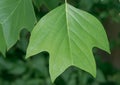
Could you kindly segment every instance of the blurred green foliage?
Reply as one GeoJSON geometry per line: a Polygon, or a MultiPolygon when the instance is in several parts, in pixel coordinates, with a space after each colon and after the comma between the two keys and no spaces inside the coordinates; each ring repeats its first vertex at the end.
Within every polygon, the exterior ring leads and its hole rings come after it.
{"type": "MultiPolygon", "coordinates": [[[[71,67],[65,71],[62,75],[57,78],[54,84],[51,83],[49,72],[49,54],[45,52],[38,54],[33,57],[26,60],[24,57],[26,53],[26,49],[29,41],[30,33],[26,30],[22,30],[20,35],[20,39],[6,54],[6,58],[4,58],[1,54],[0,57],[0,85],[120,85],[120,69],[115,68],[110,62],[104,62],[102,58],[102,54],[100,57],[99,50],[94,49],[95,53],[94,54],[96,59],[97,67],[97,75],[96,79],[91,76],[87,73],[77,68],[73,67],[71,67]]],[[[102,22],[103,22],[108,18],[109,18],[115,22],[118,23],[120,23],[120,0],[68,0],[69,3],[78,8],[83,10],[87,11],[95,16],[102,22]]],[[[37,19],[39,20],[39,19],[51,10],[63,3],[64,3],[64,0],[33,0],[34,7],[37,19]]],[[[114,40],[110,39],[111,51],[116,45],[119,46],[120,46],[120,37],[119,37],[119,41],[113,41],[114,40]]],[[[107,54],[103,56],[105,57],[109,55],[107,54]]]]}

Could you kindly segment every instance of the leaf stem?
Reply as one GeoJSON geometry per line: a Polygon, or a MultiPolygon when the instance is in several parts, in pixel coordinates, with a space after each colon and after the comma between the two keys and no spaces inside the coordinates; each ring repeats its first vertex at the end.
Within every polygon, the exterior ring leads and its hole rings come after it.
{"type": "Polygon", "coordinates": [[[67,2],[67,0],[65,0],[65,5],[67,2]]]}

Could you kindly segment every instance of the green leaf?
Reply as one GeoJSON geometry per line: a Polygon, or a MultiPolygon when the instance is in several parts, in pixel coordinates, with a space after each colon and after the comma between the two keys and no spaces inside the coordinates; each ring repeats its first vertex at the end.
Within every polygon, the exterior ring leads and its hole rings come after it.
{"type": "MultiPolygon", "coordinates": [[[[1,53],[3,53],[3,55],[5,55],[5,51],[6,51],[6,44],[5,44],[5,39],[4,39],[3,31],[2,30],[0,25],[0,51],[1,51],[1,53]]],[[[1,25],[1,24],[0,24],[1,25]]]]}
{"type": "Polygon", "coordinates": [[[52,9],[58,6],[58,5],[60,1],[61,0],[33,0],[34,5],[39,9],[41,5],[45,4],[44,5],[49,9],[52,9]]]}
{"type": "Polygon", "coordinates": [[[52,9],[58,6],[60,1],[61,0],[44,0],[44,4],[50,9],[52,9]]]}
{"type": "Polygon", "coordinates": [[[36,20],[33,7],[32,5],[32,1],[30,0],[0,0],[0,50],[4,55],[7,47],[7,49],[8,49],[15,44],[19,37],[19,35],[20,31],[24,28],[26,28],[30,31],[31,31],[36,21],[36,20]]]}
{"type": "Polygon", "coordinates": [[[103,27],[99,21],[93,16],[81,10],[77,9],[72,6],[68,4],[64,4],[60,6],[53,10],[42,18],[38,23],[33,30],[31,34],[30,42],[28,47],[27,52],[26,58],[27,58],[40,52],[45,51],[49,52],[50,56],[50,61],[49,59],[50,66],[49,64],[50,73],[52,81],[53,81],[70,66],[75,66],[80,68],[85,71],[91,73],[95,78],[96,74],[96,66],[92,50],[93,47],[98,47],[108,52],[110,52],[109,50],[109,46],[107,37],[103,27]]]}

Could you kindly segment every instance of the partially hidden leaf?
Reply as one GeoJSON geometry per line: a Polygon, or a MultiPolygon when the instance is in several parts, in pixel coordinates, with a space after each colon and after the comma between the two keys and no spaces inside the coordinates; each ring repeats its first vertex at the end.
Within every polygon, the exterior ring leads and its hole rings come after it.
{"type": "Polygon", "coordinates": [[[93,47],[97,47],[106,51],[109,52],[109,45],[107,37],[103,27],[101,24],[95,17],[88,13],[81,10],[77,9],[67,3],[60,6],[53,10],[42,18],[38,23],[33,30],[31,34],[30,42],[28,47],[27,52],[26,58],[27,58],[40,52],[45,51],[49,52],[50,55],[49,66],[50,75],[52,80],[53,81],[70,66],[75,66],[82,69],[83,70],[90,73],[91,74],[95,77],[96,75],[96,66],[92,50],[93,47]]]}
{"type": "Polygon", "coordinates": [[[32,0],[0,0],[0,50],[4,55],[7,48],[8,49],[15,44],[19,37],[19,35],[20,31],[24,28],[27,28],[30,32],[34,26],[34,25],[36,21],[36,20],[33,7],[32,4],[32,0]]]}
{"type": "Polygon", "coordinates": [[[52,9],[58,6],[58,5],[60,1],[61,0],[33,0],[34,5],[38,8],[40,8],[41,5],[45,5],[47,8],[51,10],[52,9]]]}

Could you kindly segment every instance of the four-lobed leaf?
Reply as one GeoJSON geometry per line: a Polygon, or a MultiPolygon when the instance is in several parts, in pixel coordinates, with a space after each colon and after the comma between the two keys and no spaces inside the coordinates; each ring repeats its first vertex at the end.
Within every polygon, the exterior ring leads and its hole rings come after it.
{"type": "Polygon", "coordinates": [[[4,55],[7,48],[8,49],[15,44],[19,37],[19,35],[20,31],[24,28],[27,28],[30,32],[34,26],[34,25],[36,21],[36,20],[33,7],[32,4],[32,0],[0,0],[0,53],[1,51],[4,55]]]}
{"type": "Polygon", "coordinates": [[[106,51],[109,52],[109,46],[107,37],[103,27],[99,21],[93,16],[92,15],[81,10],[77,9],[70,5],[66,3],[58,7],[50,12],[41,19],[38,23],[33,30],[31,34],[29,46],[28,46],[26,58],[27,58],[40,52],[45,51],[49,52],[50,55],[49,66],[50,75],[53,82],[63,71],[72,65],[80,68],[85,71],[90,73],[91,74],[95,77],[96,75],[96,66],[92,50],[93,47],[97,47],[106,51]]]}

